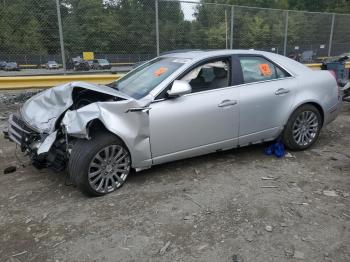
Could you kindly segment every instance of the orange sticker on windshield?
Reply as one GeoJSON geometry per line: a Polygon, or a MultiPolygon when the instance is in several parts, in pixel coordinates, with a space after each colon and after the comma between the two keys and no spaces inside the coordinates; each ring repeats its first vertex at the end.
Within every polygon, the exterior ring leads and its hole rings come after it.
{"type": "Polygon", "coordinates": [[[161,67],[155,71],[154,74],[154,75],[159,77],[160,76],[166,72],[167,72],[168,68],[162,67],[161,67]]]}
{"type": "Polygon", "coordinates": [[[269,65],[267,64],[260,64],[259,66],[260,72],[261,72],[263,76],[271,76],[272,74],[272,72],[269,65]]]}

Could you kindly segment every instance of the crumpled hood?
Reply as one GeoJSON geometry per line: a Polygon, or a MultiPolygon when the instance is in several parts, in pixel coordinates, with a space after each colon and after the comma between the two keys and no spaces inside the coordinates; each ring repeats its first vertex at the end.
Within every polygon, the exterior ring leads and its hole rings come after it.
{"type": "Polygon", "coordinates": [[[81,88],[91,90],[128,100],[132,100],[134,99],[110,87],[83,82],[73,82],[57,86],[44,91],[37,94],[25,102],[21,109],[21,114],[24,120],[32,127],[41,133],[51,133],[54,131],[56,120],[73,104],[72,93],[75,88],[81,88]]]}

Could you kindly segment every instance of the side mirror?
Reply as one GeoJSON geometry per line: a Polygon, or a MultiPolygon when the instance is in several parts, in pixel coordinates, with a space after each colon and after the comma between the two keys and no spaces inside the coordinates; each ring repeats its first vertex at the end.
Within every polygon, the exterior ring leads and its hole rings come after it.
{"type": "Polygon", "coordinates": [[[167,91],[168,98],[169,97],[176,97],[191,93],[192,89],[189,83],[185,81],[181,80],[175,80],[172,85],[171,89],[167,91]]]}

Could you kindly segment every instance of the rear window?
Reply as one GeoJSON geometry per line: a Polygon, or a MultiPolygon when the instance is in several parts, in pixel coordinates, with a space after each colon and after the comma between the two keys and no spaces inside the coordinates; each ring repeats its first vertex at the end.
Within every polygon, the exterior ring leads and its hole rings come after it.
{"type": "Polygon", "coordinates": [[[289,74],[279,67],[268,60],[262,57],[258,56],[249,56],[245,57],[240,57],[240,62],[244,79],[244,83],[248,83],[255,82],[270,80],[284,78],[290,76],[289,74]]]}

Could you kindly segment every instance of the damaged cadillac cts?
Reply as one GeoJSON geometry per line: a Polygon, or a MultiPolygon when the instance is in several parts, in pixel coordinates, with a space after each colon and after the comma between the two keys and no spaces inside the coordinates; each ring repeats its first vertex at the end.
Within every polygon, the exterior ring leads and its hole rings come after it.
{"type": "Polygon", "coordinates": [[[286,57],[271,53],[251,50],[218,50],[214,51],[191,51],[167,54],[156,58],[139,66],[120,79],[108,85],[98,85],[81,82],[73,82],[54,87],[39,93],[26,101],[19,112],[10,116],[7,137],[18,144],[24,153],[29,155],[36,168],[50,167],[57,171],[67,168],[72,182],[88,195],[99,196],[112,192],[121,187],[132,170],[138,171],[162,163],[281,138],[285,145],[292,150],[302,150],[311,146],[318,138],[321,128],[336,118],[341,105],[341,100],[336,80],[329,71],[314,71],[299,63],[286,57]]]}

